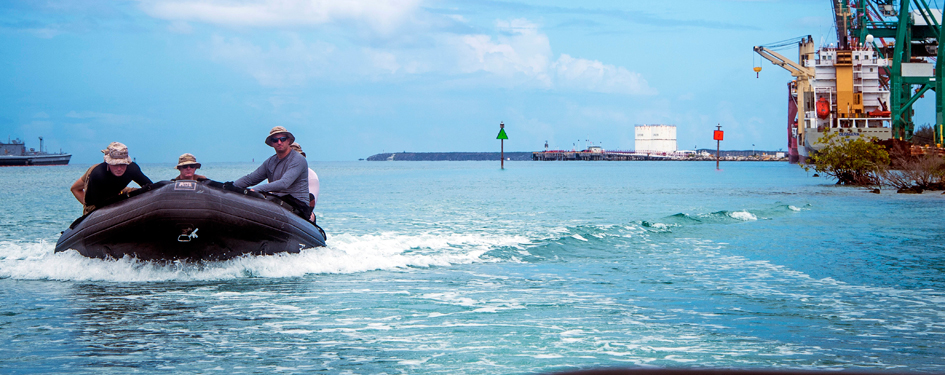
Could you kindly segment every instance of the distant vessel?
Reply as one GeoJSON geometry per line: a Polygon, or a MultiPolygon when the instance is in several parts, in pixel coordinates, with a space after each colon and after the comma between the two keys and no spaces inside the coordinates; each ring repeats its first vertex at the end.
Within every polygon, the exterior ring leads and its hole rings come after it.
{"type": "Polygon", "coordinates": [[[40,147],[39,152],[32,148],[27,150],[23,141],[19,139],[8,140],[9,143],[0,142],[0,166],[22,166],[45,165],[67,165],[71,158],[71,154],[61,152],[59,153],[48,153],[43,150],[43,137],[39,137],[40,143],[40,147]]]}

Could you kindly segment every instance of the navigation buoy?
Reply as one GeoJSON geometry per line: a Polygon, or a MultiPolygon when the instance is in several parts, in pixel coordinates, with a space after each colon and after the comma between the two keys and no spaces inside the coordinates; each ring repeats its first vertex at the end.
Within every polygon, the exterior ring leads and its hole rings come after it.
{"type": "Polygon", "coordinates": [[[821,119],[825,119],[829,116],[830,112],[830,105],[829,101],[825,98],[822,97],[817,100],[816,104],[816,108],[817,116],[821,119]]]}

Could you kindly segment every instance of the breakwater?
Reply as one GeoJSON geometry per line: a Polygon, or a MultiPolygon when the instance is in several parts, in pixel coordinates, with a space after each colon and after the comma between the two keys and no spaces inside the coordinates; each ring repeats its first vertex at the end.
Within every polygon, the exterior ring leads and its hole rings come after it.
{"type": "MultiPolygon", "coordinates": [[[[373,155],[367,158],[368,161],[477,161],[494,160],[498,161],[501,157],[500,152],[404,152],[400,153],[382,153],[373,155]]],[[[505,152],[504,156],[509,160],[519,161],[532,160],[532,152],[505,152]]]]}
{"type": "MultiPolygon", "coordinates": [[[[549,161],[558,160],[562,161],[577,160],[591,161],[595,160],[612,161],[658,160],[697,161],[716,160],[715,150],[700,149],[695,152],[647,152],[625,151],[606,151],[598,152],[585,150],[581,151],[573,151],[559,150],[532,152],[505,152],[503,156],[512,161],[549,161]]],[[[365,160],[372,161],[473,161],[500,160],[500,152],[402,152],[400,153],[381,153],[370,156],[365,160]]],[[[724,150],[719,153],[721,160],[728,161],[787,161],[787,157],[781,152],[774,151],[736,150],[724,150]]]]}
{"type": "MultiPolygon", "coordinates": [[[[571,151],[565,150],[552,150],[533,153],[532,160],[545,161],[627,161],[650,160],[695,161],[717,160],[715,150],[707,150],[667,152],[627,151],[606,151],[598,149],[594,150],[571,151]]],[[[719,151],[718,156],[721,160],[730,161],[788,161],[784,152],[728,150],[730,151],[719,151]]]]}

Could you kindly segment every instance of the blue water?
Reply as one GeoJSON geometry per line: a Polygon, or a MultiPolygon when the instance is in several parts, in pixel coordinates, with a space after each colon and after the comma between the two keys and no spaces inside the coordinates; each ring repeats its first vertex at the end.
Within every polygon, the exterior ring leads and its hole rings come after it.
{"type": "MultiPolygon", "coordinates": [[[[945,234],[941,220],[945,198],[940,192],[906,195],[839,186],[784,162],[729,162],[716,171],[714,162],[507,162],[505,171],[493,162],[313,162],[322,184],[316,213],[328,236],[328,246],[290,255],[240,258],[226,262],[155,264],[130,260],[89,260],[73,252],[53,253],[56,238],[82,210],[67,188],[88,166],[0,168],[0,302],[0,373],[183,373],[524,374],[598,368],[711,368],[844,370],[945,373],[945,234]]],[[[256,165],[205,163],[200,173],[221,181],[234,180],[256,165]]],[[[173,165],[142,165],[154,181],[175,176],[173,165]]]]}

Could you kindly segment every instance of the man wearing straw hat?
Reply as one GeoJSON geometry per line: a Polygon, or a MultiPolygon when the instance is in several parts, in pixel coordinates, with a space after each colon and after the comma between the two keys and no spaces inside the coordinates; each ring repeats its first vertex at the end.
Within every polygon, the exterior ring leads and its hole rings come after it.
{"type": "Polygon", "coordinates": [[[88,169],[85,175],[81,177],[72,185],[71,190],[78,201],[84,205],[83,215],[87,214],[109,202],[108,200],[128,190],[127,185],[134,180],[140,187],[153,183],[128,156],[128,149],[123,143],[113,142],[103,151],[104,155],[104,162],[88,169]]]}
{"type": "Polygon", "coordinates": [[[200,168],[201,164],[197,162],[195,156],[189,153],[185,153],[180,156],[178,165],[176,167],[180,172],[179,176],[171,180],[173,181],[182,180],[193,180],[200,181],[207,180],[207,177],[196,174],[196,170],[200,168]]]}
{"type": "Polygon", "coordinates": [[[291,145],[295,140],[295,136],[282,126],[277,126],[272,128],[265,140],[266,145],[273,147],[276,153],[254,171],[240,178],[234,182],[234,186],[245,189],[268,179],[268,183],[259,185],[252,189],[276,195],[299,210],[304,218],[309,219],[312,210],[309,206],[308,165],[306,159],[296,152],[292,151],[291,145]]]}

